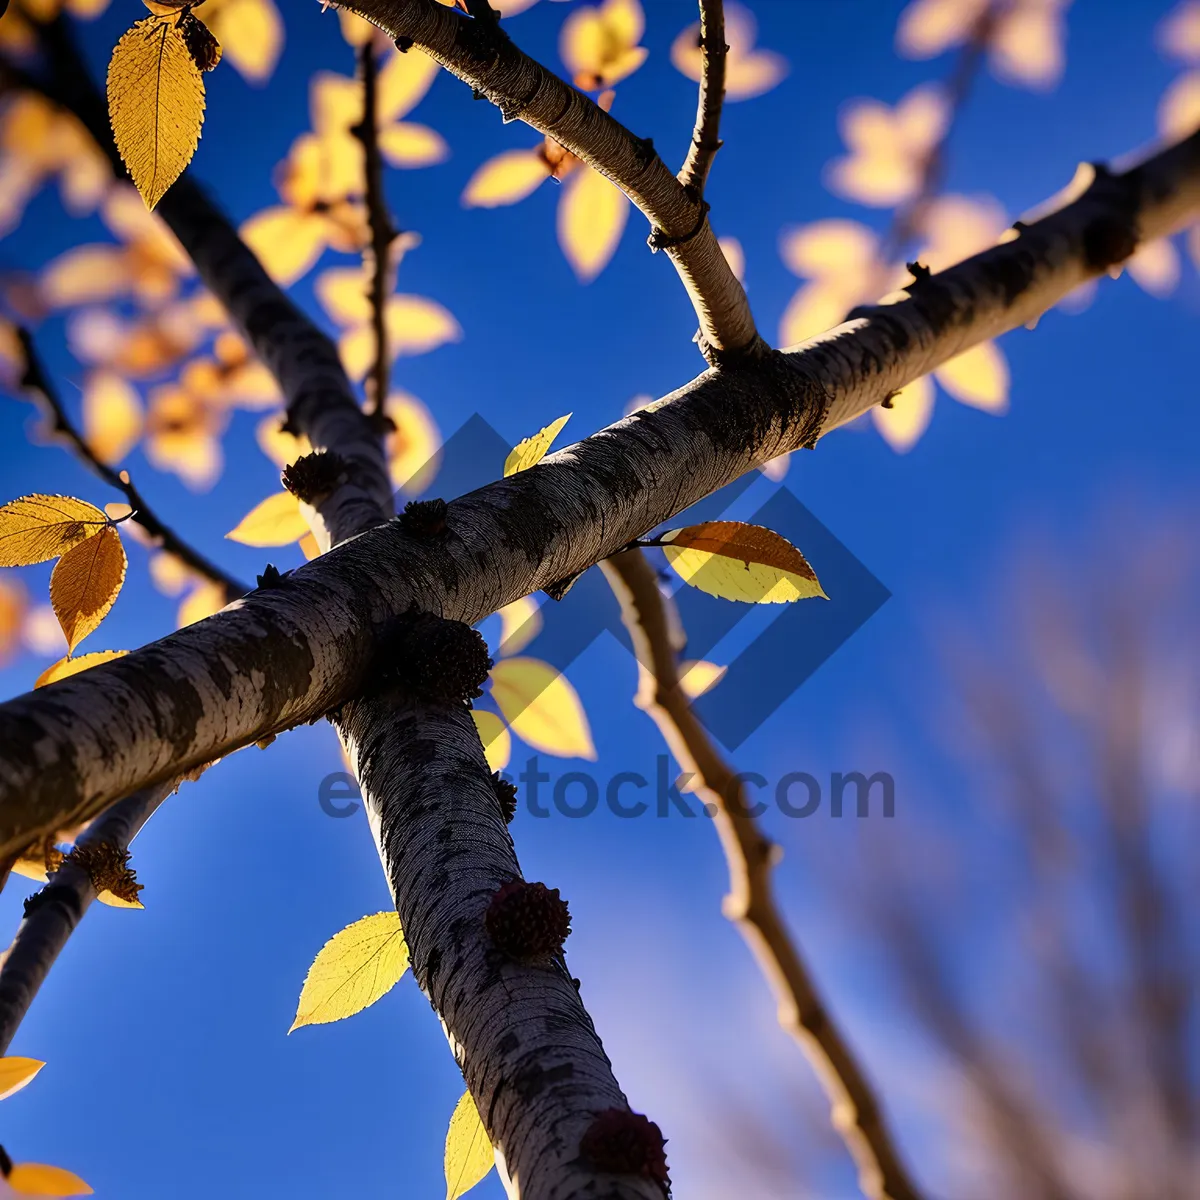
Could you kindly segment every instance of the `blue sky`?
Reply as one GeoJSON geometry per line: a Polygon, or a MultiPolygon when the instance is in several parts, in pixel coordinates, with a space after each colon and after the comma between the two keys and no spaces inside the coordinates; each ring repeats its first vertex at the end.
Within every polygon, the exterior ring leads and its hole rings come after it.
{"type": "MultiPolygon", "coordinates": [[[[233,756],[167,802],[135,847],[146,911],[93,910],[56,967],[12,1049],[49,1062],[35,1084],[4,1104],[3,1141],[15,1156],[74,1168],[104,1197],[440,1196],[442,1138],[462,1083],[435,1019],[411,979],[353,1020],[285,1035],[309,960],[329,935],[389,901],[364,818],[330,819],[316,803],[320,778],[341,768],[333,732],[317,726],[233,756]]],[[[1035,538],[1063,550],[1068,572],[1114,511],[1134,528],[1196,519],[1200,414],[1194,401],[1200,282],[1190,265],[1175,297],[1156,301],[1125,278],[1106,284],[1084,314],[1049,313],[1036,329],[1003,338],[1013,377],[1011,413],[996,419],[940,397],[931,429],[911,453],[898,457],[871,428],[840,431],[794,462],[786,485],[893,594],[881,611],[736,752],[738,765],[773,779],[789,771],[887,770],[897,778],[896,824],[939,825],[951,855],[971,797],[955,796],[954,767],[937,730],[947,698],[935,643],[944,624],[998,639],[1011,552],[1035,538]]],[[[585,821],[519,816],[513,832],[527,877],[561,887],[575,914],[569,959],[632,1104],[663,1125],[681,1195],[721,1195],[739,1184],[738,1158],[713,1131],[733,1104],[788,1132],[808,1068],[773,1024],[772,1005],[739,939],[719,914],[725,873],[714,833],[704,820],[619,820],[602,812],[585,821]]],[[[447,435],[477,411],[512,442],[569,410],[575,437],[615,420],[635,394],[660,395],[699,373],[692,313],[667,260],[648,253],[637,212],[613,262],[593,285],[578,286],[554,241],[552,183],[515,208],[465,212],[458,198],[473,168],[496,152],[538,141],[444,74],[413,115],[446,135],[453,157],[438,167],[387,176],[395,214],[424,240],[402,263],[401,288],[445,303],[466,331],[463,342],[399,364],[396,382],[425,401],[447,435]]],[[[888,215],[835,198],[821,186],[822,166],[841,151],[835,114],[851,96],[896,100],[918,82],[944,77],[950,61],[906,62],[892,48],[898,5],[877,0],[755,0],[762,44],[788,56],[791,74],[767,97],[728,107],[709,193],[717,231],[742,240],[753,310],[771,336],[796,285],[776,249],[784,227],[842,214],[884,228],[888,215]]],[[[1066,77],[1049,96],[982,79],[950,144],[948,190],[993,193],[1013,217],[1066,185],[1078,161],[1108,158],[1151,140],[1156,102],[1176,71],[1154,49],[1153,26],[1168,5],[1092,0],[1070,10],[1066,77]]],[[[927,1052],[850,921],[837,866],[860,833],[823,810],[809,821],[766,820],[786,852],[777,885],[818,976],[879,1078],[911,1152],[938,1171],[946,1158],[912,1076],[927,1052]]],[[[287,52],[268,91],[253,90],[228,68],[209,76],[209,114],[194,170],[239,221],[276,199],[269,175],[307,119],[306,79],[317,67],[352,72],[352,55],[316,4],[289,5],[287,52]]],[[[198,499],[133,455],[130,470],[179,528],[243,577],[293,554],[236,547],[221,536],[278,482],[252,438],[254,415],[239,418],[224,441],[229,465],[219,485],[198,499]]],[[[594,644],[569,672],[593,723],[600,780],[629,769],[653,778],[661,747],[651,722],[631,705],[635,664],[607,637],[594,644]]],[[[668,46],[694,13],[686,0],[650,0],[646,66],[618,88],[617,115],[673,163],[683,158],[694,112],[694,86],[668,64],[668,46]]],[[[0,401],[3,500],[34,490],[115,499],[58,450],[26,445],[27,407],[0,401]]],[[[135,546],[129,582],[94,647],[137,645],[171,630],[174,603],[153,592],[135,546]]],[[[66,223],[50,191],[0,249],[3,267],[29,266],[100,231],[97,222],[66,223]]],[[[510,24],[522,47],[552,64],[564,6],[542,3],[510,24]]],[[[85,35],[96,72],[139,5],[120,0],[85,35]]],[[[853,1195],[852,1172],[816,1133],[824,1195],[853,1195]]],[[[65,354],[60,322],[49,322],[43,341],[68,395],[81,370],[65,354]]],[[[0,694],[23,692],[46,662],[27,653],[0,671],[0,694]]],[[[0,898],[0,924],[16,928],[23,894],[17,879],[0,898]]],[[[775,488],[758,480],[736,511],[751,513],[775,488]]],[[[27,571],[29,589],[44,598],[48,569],[27,571]]],[[[580,767],[542,757],[551,773],[580,767]]]]}

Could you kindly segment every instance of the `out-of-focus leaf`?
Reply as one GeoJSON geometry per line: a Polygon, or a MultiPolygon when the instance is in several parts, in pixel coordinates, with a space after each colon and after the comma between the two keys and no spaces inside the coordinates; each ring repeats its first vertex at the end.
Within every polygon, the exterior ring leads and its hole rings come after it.
{"type": "Polygon", "coordinates": [[[290,492],[282,491],[268,497],[253,508],[226,537],[241,544],[257,547],[267,547],[288,545],[296,541],[309,531],[308,523],[301,513],[299,500],[290,492]]]}
{"type": "Polygon", "coordinates": [[[507,728],[498,716],[486,710],[474,709],[471,714],[477,727],[488,765],[492,771],[501,771],[511,759],[511,736],[507,728]]]}
{"type": "Polygon", "coordinates": [[[83,393],[83,414],[85,439],[101,461],[111,464],[119,463],[134,446],[141,435],[144,425],[143,409],[138,393],[125,379],[111,371],[101,370],[89,374],[83,393]]]}
{"type": "Polygon", "coordinates": [[[582,166],[567,179],[557,212],[557,227],[560,246],[580,281],[586,283],[595,278],[610,261],[620,241],[628,215],[629,202],[624,193],[606,178],[589,167],[582,166]]]}
{"type": "Polygon", "coordinates": [[[681,689],[688,698],[694,699],[707,692],[717,685],[727,672],[727,667],[717,665],[706,660],[695,660],[681,663],[678,670],[681,689]]]}
{"type": "Polygon", "coordinates": [[[899,453],[905,453],[920,439],[931,419],[934,401],[934,388],[932,378],[924,375],[901,389],[892,398],[891,407],[887,408],[877,405],[871,411],[874,423],[891,447],[899,453]]]}
{"type": "Polygon", "coordinates": [[[1160,238],[1140,244],[1134,255],[1123,264],[1129,274],[1145,292],[1158,298],[1164,298],[1172,293],[1178,284],[1182,268],[1179,254],[1174,245],[1168,238],[1160,238]]]}
{"type": "Polygon", "coordinates": [[[7,1098],[28,1085],[37,1074],[46,1065],[42,1061],[30,1058],[14,1056],[0,1057],[0,1100],[7,1098]]]}
{"type": "Polygon", "coordinates": [[[208,0],[196,12],[196,16],[203,20],[223,46],[225,59],[248,81],[255,84],[265,83],[272,76],[283,47],[284,27],[282,17],[272,0],[208,0]]]}
{"type": "Polygon", "coordinates": [[[1002,352],[994,342],[989,341],[980,344],[947,361],[934,370],[935,378],[950,395],[961,402],[986,411],[998,414],[1003,413],[1008,407],[1009,375],[1007,362],[1002,352]]]}
{"type": "Polygon", "coordinates": [[[362,918],[342,930],[325,944],[312,963],[303,986],[295,1018],[289,1033],[302,1026],[337,1021],[358,1013],[385,995],[402,977],[409,965],[409,954],[397,914],[392,910],[362,918]]]}
{"type": "Polygon", "coordinates": [[[561,757],[578,757],[594,761],[596,755],[586,714],[575,690],[562,674],[545,661],[527,657],[513,657],[498,661],[491,673],[491,695],[513,732],[535,750],[561,757]]]}
{"type": "MultiPolygon", "coordinates": [[[[725,100],[730,101],[750,99],[774,88],[787,74],[787,62],[782,56],[772,51],[756,48],[757,26],[753,13],[740,4],[729,2],[725,5],[725,39],[728,49],[726,59],[725,100]]],[[[671,47],[671,62],[688,78],[698,81],[701,77],[703,60],[699,42],[699,24],[693,24],[678,35],[671,47]]]]}
{"type": "Polygon", "coordinates": [[[564,22],[560,35],[560,55],[575,85],[589,92],[609,87],[633,73],[646,59],[648,51],[637,44],[644,33],[644,14],[639,0],[605,0],[600,6],[577,6],[564,22]]]}
{"type": "Polygon", "coordinates": [[[7,1178],[7,1185],[20,1195],[56,1197],[69,1197],[93,1194],[93,1189],[75,1174],[64,1169],[44,1164],[26,1162],[15,1164],[7,1178]]]}
{"type": "Polygon", "coordinates": [[[539,605],[532,596],[526,596],[503,607],[496,614],[501,620],[502,631],[498,649],[499,656],[508,657],[521,652],[539,633],[543,624],[539,605]]]}
{"type": "Polygon", "coordinates": [[[536,149],[506,151],[482,164],[471,177],[462,196],[462,203],[468,207],[496,207],[515,203],[529,195],[552,174],[549,165],[536,149]]]}
{"type": "Polygon", "coordinates": [[[283,286],[288,286],[302,277],[316,264],[327,243],[327,226],[319,215],[284,206],[269,207],[248,220],[241,226],[241,235],[274,280],[283,286]]]}

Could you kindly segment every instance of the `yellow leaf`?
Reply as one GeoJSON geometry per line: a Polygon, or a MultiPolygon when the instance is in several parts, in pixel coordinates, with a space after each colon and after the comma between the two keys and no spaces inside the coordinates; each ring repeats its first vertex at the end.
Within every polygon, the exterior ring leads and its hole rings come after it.
{"type": "Polygon", "coordinates": [[[126,558],[119,535],[113,527],[106,527],[66,552],[55,565],[50,582],[50,600],[68,643],[68,652],[73,651],[80,641],[97,628],[114,603],[124,581],[126,570],[126,558]]]}
{"type": "Polygon", "coordinates": [[[999,414],[1007,410],[1008,400],[1009,374],[1006,360],[1002,352],[994,342],[988,341],[973,347],[936,368],[934,374],[937,380],[950,395],[961,402],[983,410],[999,414]]]}
{"type": "Polygon", "coordinates": [[[905,55],[919,59],[933,57],[965,39],[989,0],[914,0],[902,13],[896,36],[897,48],[905,55]]]}
{"type": "Polygon", "coordinates": [[[215,583],[205,582],[197,587],[180,606],[177,615],[177,625],[181,628],[205,619],[220,611],[226,604],[226,594],[224,588],[215,583]]]}
{"type": "Polygon", "coordinates": [[[1158,47],[1165,53],[1188,62],[1200,61],[1200,2],[1196,0],[1183,0],[1161,24],[1157,32],[1158,47]]]}
{"type": "Polygon", "coordinates": [[[503,607],[495,614],[501,618],[502,629],[498,652],[503,657],[508,657],[518,653],[534,639],[542,627],[542,619],[539,606],[532,596],[526,596],[503,607]]]}
{"type": "Polygon", "coordinates": [[[482,164],[471,177],[462,196],[463,206],[491,208],[515,203],[531,194],[551,173],[548,163],[536,149],[506,151],[482,164]]]}
{"type": "Polygon", "coordinates": [[[415,355],[428,352],[446,343],[459,340],[462,336],[462,330],[454,316],[441,305],[425,297],[400,294],[387,301],[386,315],[389,343],[393,353],[397,355],[415,355]]]}
{"type": "Polygon", "coordinates": [[[505,461],[503,475],[507,477],[529,468],[537,463],[545,456],[554,440],[562,430],[572,414],[568,413],[540,430],[536,435],[523,440],[510,452],[505,461]]]}
{"type": "Polygon", "coordinates": [[[272,278],[282,286],[287,286],[297,281],[315,265],[325,248],[327,240],[327,225],[320,215],[284,206],[269,207],[247,220],[240,229],[242,238],[259,259],[272,278]]]}
{"type": "Polygon", "coordinates": [[[745,252],[740,240],[732,237],[720,237],[717,242],[733,274],[739,281],[744,283],[745,267],[745,252]]]}
{"type": "Polygon", "coordinates": [[[591,91],[608,87],[632,73],[645,61],[648,51],[637,45],[644,31],[644,15],[639,0],[607,0],[598,7],[587,6],[574,9],[563,25],[560,36],[560,55],[577,87],[591,91]]]}
{"type": "Polygon", "coordinates": [[[727,667],[717,665],[705,660],[696,660],[681,663],[678,671],[681,689],[688,698],[694,699],[707,692],[717,685],[727,672],[727,667]]]}
{"type": "Polygon", "coordinates": [[[126,250],[118,245],[79,245],[54,259],[43,269],[39,282],[39,290],[43,299],[52,307],[61,308],[104,301],[129,292],[133,279],[132,263],[126,250]]]}
{"type": "Polygon", "coordinates": [[[562,674],[545,661],[527,657],[506,658],[495,665],[491,674],[491,695],[513,732],[534,749],[561,757],[578,757],[594,761],[596,755],[586,714],[575,690],[562,674]]]}
{"type": "Polygon", "coordinates": [[[408,967],[409,954],[396,912],[386,911],[362,918],[342,930],[326,943],[314,960],[305,979],[294,1021],[288,1033],[304,1025],[328,1023],[354,1015],[377,1001],[399,981],[408,967]]]}
{"type": "Polygon", "coordinates": [[[128,909],[144,909],[144,905],[139,899],[128,900],[116,895],[107,889],[97,892],[97,900],[109,907],[128,909]]]}
{"type": "Polygon", "coordinates": [[[21,1195],[60,1197],[80,1196],[93,1194],[93,1189],[72,1172],[56,1167],[35,1163],[19,1163],[14,1165],[7,1178],[8,1186],[21,1195]]]}
{"type": "Polygon", "coordinates": [[[226,59],[251,83],[264,83],[271,77],[282,49],[284,37],[283,21],[272,0],[222,0],[218,6],[210,0],[196,12],[223,45],[226,59]]]}
{"type": "Polygon", "coordinates": [[[432,129],[420,124],[402,122],[382,127],[378,134],[378,142],[382,155],[392,166],[400,168],[412,168],[432,165],[443,161],[449,157],[449,148],[442,136],[432,129]]]}
{"type": "Polygon", "coordinates": [[[835,283],[820,279],[802,286],[793,296],[786,309],[780,325],[780,344],[785,347],[794,345],[838,325],[857,302],[856,296],[845,291],[835,283]]]}
{"type": "Polygon", "coordinates": [[[115,47],[108,71],[108,101],[116,145],[148,207],[152,209],[191,160],[199,140],[206,101],[201,73],[193,59],[181,29],[176,20],[151,16],[135,23],[115,47]]]}
{"type": "Polygon", "coordinates": [[[160,551],[151,556],[149,569],[152,581],[159,591],[168,596],[178,596],[193,578],[192,573],[183,561],[174,555],[164,551],[160,551]]]}
{"type": "Polygon", "coordinates": [[[1157,117],[1158,128],[1163,137],[1173,140],[1185,137],[1193,132],[1200,123],[1200,68],[1185,73],[1174,80],[1162,97],[1159,103],[1157,117]]]}
{"type": "Polygon", "coordinates": [[[426,489],[439,469],[441,457],[441,436],[433,417],[423,403],[411,395],[397,392],[388,397],[386,410],[396,427],[388,438],[387,447],[390,477],[394,485],[413,494],[419,494],[426,489]]]}
{"type": "Polygon", "coordinates": [[[309,526],[301,513],[297,497],[285,490],[269,497],[254,507],[226,537],[242,544],[257,547],[284,546],[297,541],[309,531],[309,526]]]}
{"type": "Polygon", "coordinates": [[[299,458],[311,452],[312,447],[305,435],[296,435],[283,430],[280,419],[276,416],[270,416],[260,422],[256,430],[256,439],[264,454],[281,469],[294,462],[299,458]]]}
{"type": "Polygon", "coordinates": [[[22,626],[26,619],[28,600],[25,589],[19,578],[4,573],[0,575],[0,665],[4,664],[19,648],[22,637],[22,626]]]}
{"type": "Polygon", "coordinates": [[[466,1092],[457,1104],[450,1121],[445,1144],[444,1167],[447,1186],[446,1200],[456,1200],[484,1179],[493,1168],[495,1160],[492,1145],[480,1118],[477,1107],[470,1093],[466,1092]]]}
{"type": "Polygon", "coordinates": [[[1130,275],[1144,291],[1155,297],[1164,298],[1173,292],[1179,281],[1181,270],[1180,256],[1173,243],[1168,238],[1159,238],[1140,245],[1132,257],[1124,264],[1130,275]]]}
{"type": "Polygon", "coordinates": [[[54,663],[39,675],[34,685],[35,689],[79,673],[98,665],[124,656],[129,652],[124,650],[106,650],[73,657],[67,656],[54,663]]]}
{"type": "Polygon", "coordinates": [[[379,73],[378,82],[378,103],[380,120],[386,122],[394,121],[410,112],[426,94],[440,71],[438,63],[416,47],[411,47],[405,53],[391,52],[379,73]]]}
{"type": "Polygon", "coordinates": [[[320,556],[322,552],[319,544],[315,536],[311,532],[307,532],[299,541],[299,546],[307,561],[311,561],[315,558],[320,556]]]}
{"type": "Polygon", "coordinates": [[[369,322],[372,316],[368,277],[360,267],[334,267],[321,272],[314,281],[314,293],[332,320],[339,325],[351,327],[369,322]]]}
{"type": "Polygon", "coordinates": [[[871,411],[875,425],[894,450],[904,454],[920,439],[931,419],[934,401],[934,389],[931,377],[923,375],[898,391],[892,398],[891,407],[887,408],[877,405],[871,411]]]}
{"type": "Polygon", "coordinates": [[[598,172],[585,166],[573,173],[563,185],[564,191],[557,210],[557,227],[560,246],[580,281],[586,283],[595,278],[609,262],[618,245],[627,220],[629,201],[623,192],[598,172]]]}
{"type": "Polygon", "coordinates": [[[767,528],[734,521],[714,521],[670,531],[662,535],[661,541],[668,563],[686,583],[716,597],[754,603],[785,603],[818,596],[826,598],[814,572],[799,550],[780,535],[767,528]]]}
{"type": "Polygon", "coordinates": [[[84,387],[83,410],[85,439],[101,461],[111,464],[120,462],[136,443],[142,432],[144,421],[142,406],[138,393],[124,378],[112,372],[101,370],[90,374],[84,387]]]}
{"type": "Polygon", "coordinates": [[[992,36],[991,51],[997,74],[1014,82],[1037,88],[1051,88],[1061,76],[1064,65],[1063,42],[1063,18],[1059,8],[1061,0],[1048,0],[1042,3],[1026,3],[1013,6],[998,23],[992,36]]]}
{"type": "MultiPolygon", "coordinates": [[[[726,59],[725,100],[730,101],[748,99],[762,94],[776,86],[787,73],[787,61],[774,52],[755,48],[757,33],[756,22],[752,13],[741,5],[730,2],[725,4],[725,40],[728,47],[726,59]]],[[[682,32],[672,44],[670,56],[675,67],[689,78],[698,81],[701,77],[703,60],[699,40],[699,24],[693,24],[682,32]]]]}
{"type": "Polygon", "coordinates": [[[57,495],[32,494],[0,506],[0,565],[9,567],[35,564],[58,556],[92,535],[107,523],[104,514],[94,506],[81,500],[57,495]]]}
{"type": "Polygon", "coordinates": [[[0,1058],[0,1100],[7,1098],[23,1088],[35,1077],[46,1063],[30,1058],[11,1056],[0,1058]]]}
{"type": "Polygon", "coordinates": [[[507,728],[498,716],[488,711],[475,709],[472,716],[477,728],[489,768],[493,771],[501,771],[508,763],[511,756],[511,737],[507,728]]]}

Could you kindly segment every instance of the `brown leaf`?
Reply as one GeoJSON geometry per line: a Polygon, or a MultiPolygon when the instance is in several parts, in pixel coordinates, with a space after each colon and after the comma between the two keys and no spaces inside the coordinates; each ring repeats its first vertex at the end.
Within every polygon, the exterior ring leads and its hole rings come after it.
{"type": "Polygon", "coordinates": [[[80,641],[96,628],[112,606],[122,586],[126,569],[126,558],[118,533],[111,527],[107,527],[65,553],[55,567],[51,577],[50,594],[51,602],[67,640],[69,651],[73,651],[80,641]]]}

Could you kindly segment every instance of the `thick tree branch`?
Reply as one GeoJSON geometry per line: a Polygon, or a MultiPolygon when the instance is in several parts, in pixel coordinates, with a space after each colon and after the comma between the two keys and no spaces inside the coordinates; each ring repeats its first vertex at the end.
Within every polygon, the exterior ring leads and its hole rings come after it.
{"type": "MultiPolygon", "coordinates": [[[[87,873],[68,860],[53,873],[44,888],[27,903],[27,913],[12,944],[0,962],[0,1055],[4,1055],[48,973],[97,894],[87,873]]],[[[165,797],[178,785],[178,780],[144,789],[115,804],[78,839],[79,847],[110,843],[124,851],[165,797]]]]}
{"type": "Polygon", "coordinates": [[[685,188],[662,161],[649,139],[639,139],[586,96],[518,49],[496,22],[469,19],[431,0],[354,0],[344,6],[373,22],[403,45],[416,45],[499,107],[506,121],[519,119],[550,137],[617,184],[652,222],[651,247],[666,250],[684,284],[699,319],[702,344],[714,358],[730,358],[759,348],[759,340],[745,293],[726,261],[710,225],[702,198],[685,188]]]}
{"type": "Polygon", "coordinates": [[[184,563],[194,572],[223,588],[228,602],[245,594],[249,589],[197,550],[165,524],[144,498],[126,471],[119,472],[99,458],[69,416],[41,361],[29,332],[21,327],[18,332],[24,352],[26,369],[20,386],[30,394],[43,414],[49,434],[61,442],[87,467],[107,484],[123,493],[134,512],[131,518],[160,546],[184,563]]]}
{"type": "Polygon", "coordinates": [[[636,703],[651,716],[680,766],[698,779],[697,794],[712,811],[729,870],[730,886],[722,910],[735,923],[776,997],[780,1026],[798,1042],[824,1087],[832,1108],[832,1123],[844,1139],[858,1169],[860,1187],[869,1200],[918,1200],[921,1194],[913,1182],[886,1125],[874,1090],[822,999],[775,902],[770,876],[777,848],[765,837],[749,810],[741,779],[721,756],[680,685],[665,605],[654,569],[639,549],[617,554],[601,565],[621,605],[642,671],[636,703]]]}
{"type": "Polygon", "coordinates": [[[990,250],[910,286],[905,300],[862,309],[856,319],[790,351],[773,353],[732,372],[709,371],[664,400],[508,479],[495,482],[451,504],[445,541],[421,541],[394,522],[371,531],[294,572],[278,587],[255,592],[215,616],[124,657],[0,706],[0,854],[24,847],[46,833],[93,815],[121,796],[300,722],[314,720],[356,693],[365,675],[380,627],[413,607],[470,623],[609,556],[684,508],[771,457],[810,444],[823,431],[850,420],[915,378],[978,343],[1030,322],[1080,284],[1124,260],[1138,242],[1174,232],[1200,213],[1200,133],[1120,175],[1101,171],[1085,195],[990,250]]]}
{"type": "Polygon", "coordinates": [[[700,0],[700,46],[702,53],[702,68],[695,125],[687,157],[678,177],[681,183],[698,199],[702,199],[713,160],[723,144],[718,135],[724,98],[726,63],[729,47],[725,44],[724,0],[700,0]]]}
{"type": "Polygon", "coordinates": [[[369,294],[376,351],[374,364],[368,376],[368,412],[372,415],[383,416],[390,384],[391,366],[386,317],[386,307],[391,288],[391,249],[397,234],[385,197],[383,161],[378,140],[378,64],[372,38],[368,40],[358,51],[359,71],[363,86],[363,120],[351,130],[362,144],[364,156],[365,200],[371,237],[370,253],[364,255],[364,266],[370,270],[369,294]]]}

